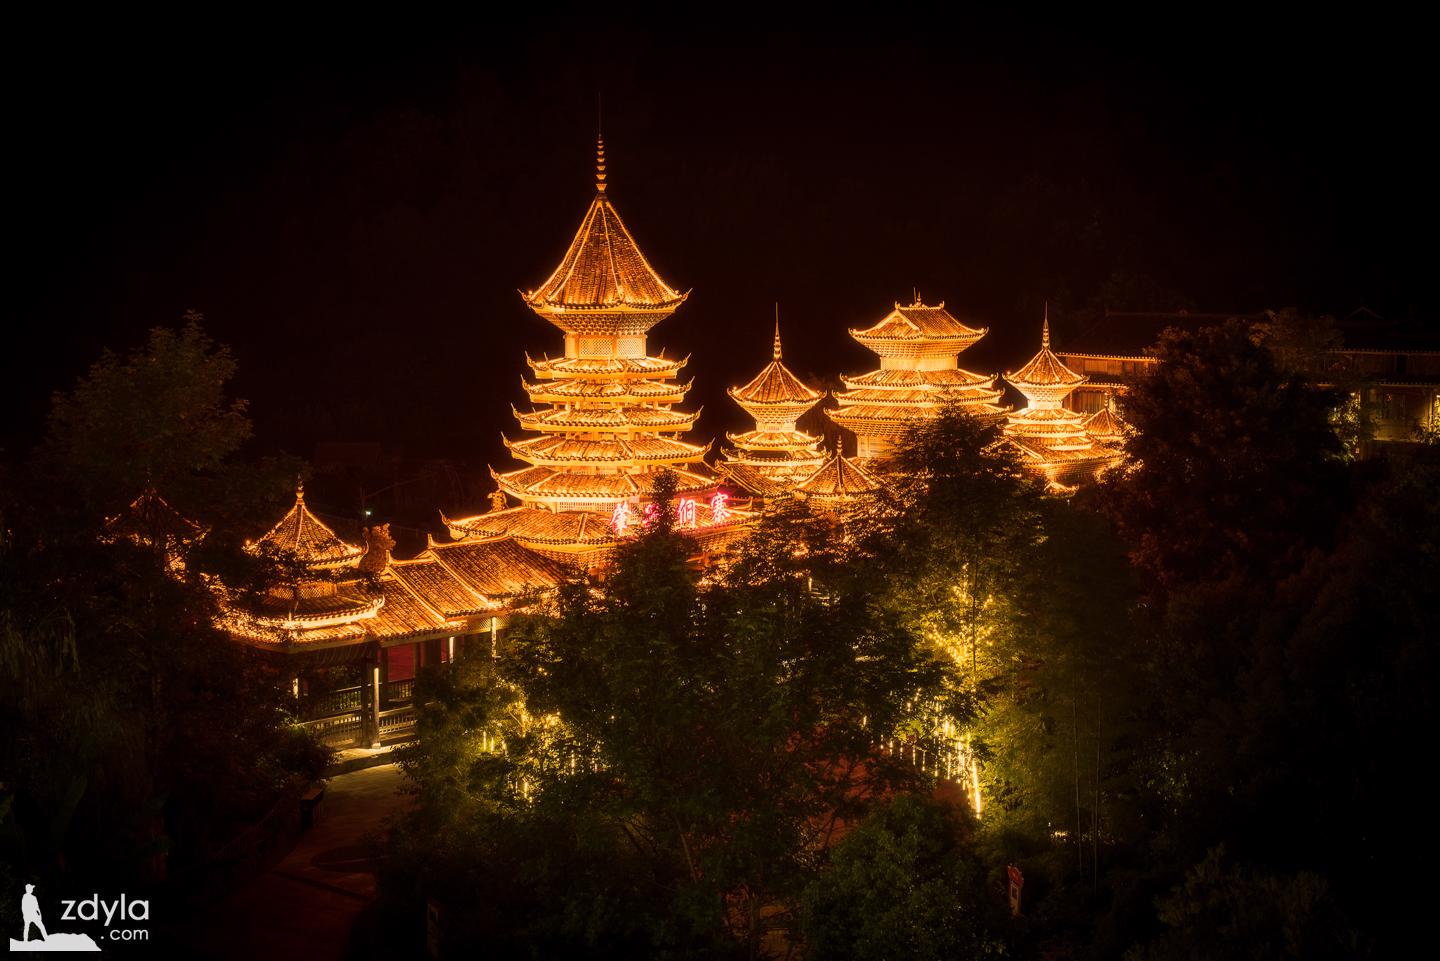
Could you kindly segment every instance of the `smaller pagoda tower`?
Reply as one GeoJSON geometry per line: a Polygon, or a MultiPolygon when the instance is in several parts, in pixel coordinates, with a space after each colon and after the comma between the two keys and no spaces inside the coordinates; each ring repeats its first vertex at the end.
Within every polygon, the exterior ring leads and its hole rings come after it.
{"type": "Polygon", "coordinates": [[[715,469],[752,495],[763,498],[782,495],[816,471],[825,461],[820,438],[796,428],[798,419],[817,404],[823,395],[800,381],[783,363],[778,316],[775,327],[772,362],[743,387],[728,389],[728,395],[755,420],[755,429],[744,433],[726,433],[734,449],[724,449],[715,469]]]}
{"type": "Polygon", "coordinates": [[[826,412],[834,423],[853,432],[858,440],[857,456],[862,460],[885,457],[896,442],[912,425],[933,418],[946,403],[957,403],[976,416],[997,421],[1006,411],[997,405],[1003,390],[996,386],[997,377],[972,373],[958,367],[958,355],[985,336],[987,329],[966,326],[951,315],[942,303],[931,307],[918,299],[908,307],[895,304],[894,310],[869,329],[848,331],[853,339],[880,356],[880,369],[854,377],[841,377],[847,389],[835,395],[840,407],[826,412]]]}
{"type": "Polygon", "coordinates": [[[287,643],[365,639],[367,622],[375,617],[386,601],[383,593],[375,589],[359,567],[366,550],[341,539],[306,507],[302,485],[297,485],[294,505],[268,533],[245,546],[252,554],[270,554],[290,568],[285,578],[270,586],[257,603],[227,603],[226,627],[235,633],[253,640],[287,643]]]}
{"type": "Polygon", "coordinates": [[[1114,393],[1106,393],[1106,401],[1104,406],[1084,419],[1083,425],[1086,432],[1100,446],[1117,450],[1123,445],[1125,437],[1125,425],[1116,408],[1114,393]]]}
{"type": "Polygon", "coordinates": [[[1073,390],[1088,379],[1065,366],[1051,350],[1047,310],[1042,326],[1041,350],[1019,371],[1005,374],[1005,379],[1027,398],[1026,408],[1010,413],[1003,429],[1007,439],[1020,453],[1025,466],[1034,473],[1044,477],[1054,490],[1072,490],[1077,483],[1094,478],[1101,471],[1118,462],[1119,455],[1113,447],[1103,445],[1088,431],[1085,415],[1064,407],[1063,402],[1073,390]]]}
{"type": "Polygon", "coordinates": [[[795,492],[806,500],[814,510],[826,513],[843,514],[878,493],[883,485],[877,478],[852,460],[847,458],[837,449],[823,465],[795,487],[795,492]]]}

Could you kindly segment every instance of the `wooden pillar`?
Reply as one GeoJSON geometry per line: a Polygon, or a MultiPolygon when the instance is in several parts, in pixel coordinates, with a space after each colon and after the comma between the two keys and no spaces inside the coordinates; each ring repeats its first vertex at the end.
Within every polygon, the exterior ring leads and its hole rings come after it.
{"type": "Polygon", "coordinates": [[[491,653],[492,659],[498,656],[497,625],[497,618],[493,616],[490,619],[489,629],[491,653]]]}
{"type": "Polygon", "coordinates": [[[375,654],[367,659],[364,665],[361,688],[361,708],[362,720],[361,741],[363,745],[373,748],[380,747],[379,719],[380,671],[379,659],[380,655],[378,645],[375,654]]]}

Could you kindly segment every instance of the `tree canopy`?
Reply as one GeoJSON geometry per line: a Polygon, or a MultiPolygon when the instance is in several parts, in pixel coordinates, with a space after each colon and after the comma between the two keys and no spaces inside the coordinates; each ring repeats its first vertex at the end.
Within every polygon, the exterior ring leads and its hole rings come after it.
{"type": "Polygon", "coordinates": [[[427,885],[449,902],[469,901],[465,892],[441,881],[479,854],[455,855],[457,834],[477,844],[485,862],[518,854],[506,840],[514,830],[566,839],[497,868],[534,881],[525,908],[489,930],[466,932],[476,944],[570,944],[631,954],[756,955],[769,939],[789,937],[800,895],[841,825],[861,816],[872,799],[916,781],[915,773],[874,752],[876,736],[896,729],[910,704],[936,687],[945,667],[882,606],[880,559],[794,507],[763,520],[729,564],[703,579],[688,563],[689,545],[665,520],[620,547],[604,579],[578,578],[561,589],[552,609],[519,624],[501,656],[423,681],[422,737],[407,762],[419,785],[423,811],[409,838],[427,837],[427,885]],[[584,864],[602,849],[609,865],[602,890],[584,864]]]}

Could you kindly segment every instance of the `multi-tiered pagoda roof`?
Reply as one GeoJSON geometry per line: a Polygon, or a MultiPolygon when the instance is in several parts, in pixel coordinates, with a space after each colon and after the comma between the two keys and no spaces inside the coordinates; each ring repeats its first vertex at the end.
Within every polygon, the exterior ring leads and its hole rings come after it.
{"type": "Polygon", "coordinates": [[[364,530],[365,548],[344,540],[307,508],[302,490],[297,490],[295,504],[272,530],[246,546],[251,553],[267,555],[279,562],[279,579],[256,597],[217,586],[224,612],[221,626],[239,639],[259,648],[289,652],[347,647],[374,641],[382,645],[475,632],[486,619],[509,613],[538,590],[554,588],[565,576],[554,560],[528,550],[509,537],[441,544],[431,541],[424,553],[407,560],[392,560],[388,524],[364,530]]]}
{"type": "Polygon", "coordinates": [[[492,474],[499,491],[519,505],[472,517],[445,519],[455,537],[513,536],[522,544],[557,555],[587,555],[609,548],[633,516],[644,516],[644,504],[660,471],[671,471],[677,479],[677,501],[683,513],[682,528],[722,527],[732,521],[725,498],[702,463],[709,447],[684,440],[699,415],[678,408],[690,386],[675,379],[687,361],[647,353],[647,332],[683,303],[687,295],[666,283],[646,258],[609,198],[603,140],[597,150],[596,192],[564,257],[543,284],[521,296],[532,311],[564,332],[564,353],[556,358],[527,359],[533,378],[521,381],[533,409],[514,413],[527,436],[503,440],[512,455],[527,466],[492,474]]]}
{"type": "Polygon", "coordinates": [[[303,486],[297,486],[294,504],[274,527],[246,547],[251,553],[268,555],[283,564],[281,579],[267,587],[262,596],[235,607],[236,622],[252,633],[286,638],[319,631],[327,637],[359,639],[365,635],[363,622],[374,617],[385,603],[384,595],[357,569],[366,550],[343,540],[311,511],[305,503],[303,486]]]}
{"type": "Polygon", "coordinates": [[[906,307],[896,303],[894,310],[868,329],[849,331],[852,338],[880,356],[880,369],[854,377],[842,377],[846,390],[837,393],[838,409],[826,411],[832,421],[856,434],[860,459],[883,457],[911,426],[934,417],[946,403],[958,403],[977,416],[998,420],[1005,412],[998,404],[1003,390],[996,386],[996,377],[972,373],[958,367],[958,355],[985,335],[986,329],[966,326],[945,310],[943,302],[932,307],[918,301],[906,307]]]}
{"type": "Polygon", "coordinates": [[[1105,406],[1086,417],[1083,424],[1085,430],[1099,445],[1118,449],[1125,441],[1125,424],[1115,409],[1114,394],[1107,394],[1105,406]]]}
{"type": "Polygon", "coordinates": [[[1051,350],[1047,314],[1042,327],[1041,350],[1018,371],[1004,375],[1006,380],[1027,398],[1026,408],[1010,413],[1004,426],[1005,438],[1018,450],[1026,467],[1034,473],[1043,476],[1054,489],[1068,489],[1118,462],[1120,456],[1113,445],[1103,444],[1089,430],[1085,415],[1063,407],[1064,400],[1088,378],[1067,368],[1051,350]]]}
{"type": "Polygon", "coordinates": [[[761,497],[772,497],[788,492],[800,481],[811,475],[825,461],[820,438],[798,429],[796,421],[820,401],[823,394],[805,384],[784,365],[778,318],[774,337],[772,361],[745,385],[727,390],[729,394],[755,421],[755,429],[744,433],[726,433],[734,449],[726,449],[716,466],[719,471],[751,494],[761,497]]]}
{"type": "Polygon", "coordinates": [[[808,477],[795,486],[795,492],[806,499],[816,509],[838,513],[845,511],[856,503],[874,495],[882,489],[882,483],[862,467],[836,450],[828,460],[808,477]]]}

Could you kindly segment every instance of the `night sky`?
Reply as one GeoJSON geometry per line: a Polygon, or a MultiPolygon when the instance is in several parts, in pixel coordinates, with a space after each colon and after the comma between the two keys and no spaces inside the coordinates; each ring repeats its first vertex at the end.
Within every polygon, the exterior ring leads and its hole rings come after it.
{"type": "Polygon", "coordinates": [[[691,355],[702,438],[744,423],[724,392],[768,361],[773,304],[779,301],[788,362],[799,375],[825,380],[875,364],[844,332],[874,322],[914,289],[992,334],[961,359],[973,371],[1013,370],[1035,351],[1042,301],[1051,301],[1058,346],[1085,314],[1101,307],[1222,311],[1288,306],[1341,316],[1363,304],[1384,315],[1432,324],[1436,305],[1426,233],[1437,212],[1432,157],[1425,142],[1434,114],[1420,33],[1401,24],[1127,25],[1067,35],[932,24],[825,35],[797,27],[763,35],[678,27],[666,34],[572,22],[495,26],[434,23],[432,34],[348,47],[335,40],[171,44],[36,35],[10,65],[27,83],[11,87],[12,274],[22,294],[11,315],[3,381],[7,457],[36,439],[51,390],[68,386],[105,345],[125,349],[193,307],[240,358],[239,395],[251,399],[259,452],[282,449],[307,457],[319,440],[378,440],[416,457],[447,457],[472,470],[508,464],[498,433],[517,433],[508,405],[522,403],[523,351],[560,353],[560,333],[525,309],[515,289],[537,286],[557,263],[592,195],[596,91],[602,92],[612,199],[654,266],[691,299],[651,333],[652,350],[691,355]]]}

